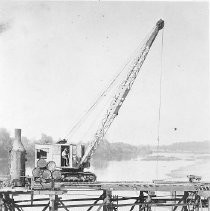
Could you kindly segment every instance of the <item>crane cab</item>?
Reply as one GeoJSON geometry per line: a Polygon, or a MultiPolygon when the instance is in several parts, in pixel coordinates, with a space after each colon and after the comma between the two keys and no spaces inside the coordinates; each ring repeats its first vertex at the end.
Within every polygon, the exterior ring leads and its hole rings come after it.
{"type": "Polygon", "coordinates": [[[47,161],[45,162],[54,161],[55,163],[57,168],[62,168],[60,169],[68,168],[66,169],[73,168],[77,168],[77,166],[78,164],[85,152],[85,147],[84,145],[66,144],[36,144],[35,147],[35,167],[37,167],[37,161],[40,159],[44,159],[47,161]]]}

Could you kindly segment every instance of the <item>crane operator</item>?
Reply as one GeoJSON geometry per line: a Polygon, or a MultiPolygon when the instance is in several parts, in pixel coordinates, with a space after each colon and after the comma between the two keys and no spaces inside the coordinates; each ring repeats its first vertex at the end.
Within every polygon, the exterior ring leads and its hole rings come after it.
{"type": "Polygon", "coordinates": [[[69,166],[69,154],[67,148],[65,148],[62,153],[62,157],[64,160],[64,166],[69,166]]]}

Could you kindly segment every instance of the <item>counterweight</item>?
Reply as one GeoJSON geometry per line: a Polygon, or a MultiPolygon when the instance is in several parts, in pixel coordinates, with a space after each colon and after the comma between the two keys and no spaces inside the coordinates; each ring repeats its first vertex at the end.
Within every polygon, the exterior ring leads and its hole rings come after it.
{"type": "Polygon", "coordinates": [[[130,69],[129,67],[128,73],[126,77],[121,83],[109,107],[106,112],[106,114],[103,119],[99,128],[95,134],[92,141],[90,143],[84,155],[78,165],[78,168],[83,168],[83,165],[90,160],[96,149],[101,140],[103,139],[107,131],[111,125],[116,116],[117,116],[120,109],[124,101],[132,87],[133,84],[143,64],[156,37],[158,33],[164,26],[164,21],[160,19],[156,24],[155,28],[152,31],[147,41],[144,43],[141,51],[137,56],[134,61],[130,69]]]}

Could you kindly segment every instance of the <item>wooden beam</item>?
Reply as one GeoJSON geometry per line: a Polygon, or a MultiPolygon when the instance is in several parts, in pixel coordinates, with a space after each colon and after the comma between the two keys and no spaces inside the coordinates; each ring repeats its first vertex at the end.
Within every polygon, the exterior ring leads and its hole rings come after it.
{"type": "MultiPolygon", "coordinates": [[[[103,193],[103,194],[105,198],[103,202],[103,211],[111,211],[113,210],[109,207],[111,204],[112,191],[108,190],[105,190],[103,193]]],[[[101,209],[101,205],[97,210],[98,211],[101,209]]]]}
{"type": "Polygon", "coordinates": [[[4,202],[3,199],[3,194],[0,194],[0,211],[3,211],[4,202]]]}
{"type": "Polygon", "coordinates": [[[210,190],[210,183],[200,182],[174,182],[153,182],[129,181],[117,181],[115,182],[106,182],[84,183],[62,182],[56,182],[52,187],[52,183],[43,183],[41,184],[37,182],[32,183],[32,190],[25,187],[18,187],[14,188],[8,187],[4,187],[0,188],[0,193],[12,193],[16,194],[21,193],[29,193],[34,190],[38,190],[33,192],[35,193],[33,194],[37,194],[38,191],[41,195],[42,190],[47,192],[46,189],[51,190],[55,188],[55,190],[67,190],[65,191],[76,189],[99,190],[128,191],[133,191],[131,190],[140,191],[162,191],[166,192],[177,191],[200,191],[209,192],[210,190]]]}
{"type": "MultiPolygon", "coordinates": [[[[144,193],[141,191],[140,190],[139,199],[138,197],[135,203],[134,203],[130,210],[131,211],[133,210],[136,204],[136,203],[140,202],[143,203],[144,201],[144,193]]],[[[143,205],[139,205],[139,209],[141,209],[141,206],[143,205]]]]}
{"type": "Polygon", "coordinates": [[[47,205],[45,205],[45,206],[42,211],[48,210],[47,209],[49,206],[50,202],[49,201],[47,205]]]}
{"type": "MultiPolygon", "coordinates": [[[[186,190],[184,193],[183,199],[183,203],[186,204],[187,203],[187,199],[189,195],[189,194],[186,190]]],[[[185,206],[183,206],[183,210],[186,211],[188,211],[188,209],[187,205],[185,206]]]]}
{"type": "Polygon", "coordinates": [[[31,205],[33,205],[34,197],[33,198],[34,194],[33,191],[32,193],[31,191],[31,205]]]}
{"type": "MultiPolygon", "coordinates": [[[[150,202],[152,203],[136,203],[136,205],[149,205],[151,207],[170,207],[176,205],[172,203],[156,203],[150,202]]],[[[93,204],[74,204],[72,205],[65,205],[65,207],[69,208],[88,207],[89,207],[93,204]]],[[[134,204],[132,203],[126,203],[124,204],[111,204],[110,208],[113,209],[113,207],[120,207],[131,206],[134,204]]],[[[181,203],[179,204],[175,204],[179,207],[186,206],[188,206],[188,204],[181,203]]],[[[97,203],[99,204],[95,204],[94,206],[99,206],[101,207],[105,204],[103,203],[97,203]]],[[[59,206],[59,208],[64,208],[63,206],[59,206]]]]}
{"type": "Polygon", "coordinates": [[[56,195],[52,194],[50,195],[49,196],[50,200],[49,207],[49,211],[57,211],[58,210],[57,207],[57,203],[56,199],[57,199],[56,195]]]}
{"type": "MultiPolygon", "coordinates": [[[[174,202],[175,203],[176,203],[176,199],[175,201],[176,197],[176,191],[172,191],[171,193],[171,197],[174,202]]],[[[173,205],[171,208],[171,211],[175,210],[174,209],[173,205]]]]}
{"type": "Polygon", "coordinates": [[[10,210],[10,200],[11,200],[9,195],[10,194],[6,193],[4,195],[5,202],[4,200],[5,210],[6,211],[8,211],[8,207],[10,210]]]}
{"type": "Polygon", "coordinates": [[[101,194],[99,198],[94,202],[92,206],[89,207],[87,211],[90,211],[94,206],[94,205],[98,203],[98,201],[99,201],[103,198],[104,194],[101,194]]]}
{"type": "Polygon", "coordinates": [[[183,197],[179,200],[176,206],[174,206],[173,211],[175,211],[178,207],[178,205],[179,207],[181,202],[186,200],[188,196],[188,193],[187,195],[185,191],[183,197]]]}
{"type": "Polygon", "coordinates": [[[63,204],[63,208],[67,211],[69,211],[69,210],[65,205],[59,198],[58,201],[62,206],[63,204]]]}

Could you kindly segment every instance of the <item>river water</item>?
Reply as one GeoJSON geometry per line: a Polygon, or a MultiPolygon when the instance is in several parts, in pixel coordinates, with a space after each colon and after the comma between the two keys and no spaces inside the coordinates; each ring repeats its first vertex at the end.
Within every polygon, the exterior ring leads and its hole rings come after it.
{"type": "Polygon", "coordinates": [[[142,157],[135,159],[127,161],[112,161],[107,164],[104,168],[98,168],[92,169],[96,174],[99,181],[151,181],[156,179],[171,180],[187,180],[187,175],[192,174],[202,176],[202,179],[206,181],[210,181],[210,154],[181,153],[158,153],[158,158],[159,156],[158,162],[156,158],[157,154],[153,154],[152,156],[146,157],[142,157]]]}
{"type": "MultiPolygon", "coordinates": [[[[157,154],[153,154],[146,157],[140,157],[132,160],[122,161],[101,161],[94,166],[89,170],[94,172],[97,176],[97,181],[146,181],[150,182],[156,179],[166,180],[181,181],[188,181],[187,175],[192,174],[196,175],[201,176],[203,181],[210,181],[210,154],[181,153],[158,153],[159,158],[158,163],[156,158],[157,154]]],[[[79,198],[88,196],[90,197],[94,197],[100,193],[94,192],[70,192],[63,198],[67,199],[80,197],[79,198]]],[[[138,196],[139,193],[133,191],[129,192],[115,192],[114,195],[133,196],[138,196]]],[[[30,198],[29,196],[19,196],[15,199],[21,199],[30,198]]],[[[23,209],[27,211],[38,210],[42,210],[39,208],[23,209]]],[[[26,174],[31,175],[31,168],[27,168],[26,174]]],[[[171,208],[163,209],[158,208],[158,211],[172,210],[171,208]]],[[[76,210],[80,211],[85,210],[88,208],[83,209],[79,208],[75,209],[70,210],[76,210]]],[[[129,210],[128,206],[127,208],[120,208],[121,211],[129,210]]],[[[134,210],[138,210],[136,207],[134,210]]],[[[41,198],[44,196],[40,196],[41,198]]],[[[96,210],[96,208],[92,210],[96,210]]],[[[155,211],[155,209],[152,210],[155,211]]]]}

